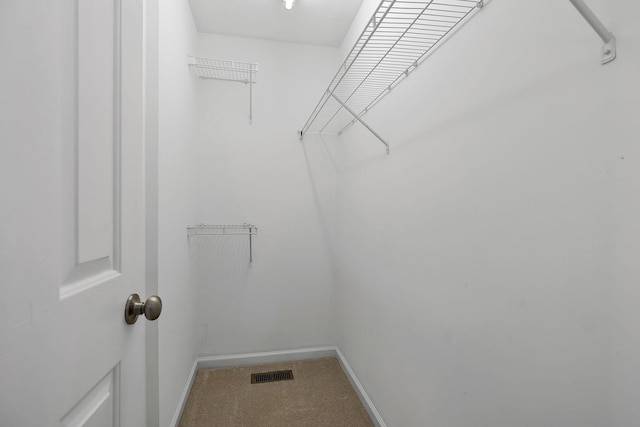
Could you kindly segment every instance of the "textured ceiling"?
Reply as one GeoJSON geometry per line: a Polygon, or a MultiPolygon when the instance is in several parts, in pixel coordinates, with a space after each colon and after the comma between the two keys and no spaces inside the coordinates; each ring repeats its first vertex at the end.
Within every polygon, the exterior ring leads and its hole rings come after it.
{"type": "Polygon", "coordinates": [[[337,47],[341,43],[363,0],[296,0],[292,10],[286,10],[281,0],[189,0],[196,25],[200,32],[294,42],[337,47]]]}

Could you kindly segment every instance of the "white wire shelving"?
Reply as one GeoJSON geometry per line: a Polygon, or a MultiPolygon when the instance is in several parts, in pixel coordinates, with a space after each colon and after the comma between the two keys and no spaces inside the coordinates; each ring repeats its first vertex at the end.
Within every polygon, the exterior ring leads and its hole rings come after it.
{"type": "MultiPolygon", "coordinates": [[[[342,134],[358,121],[385,145],[388,155],[390,145],[361,118],[413,71],[463,24],[484,6],[484,0],[382,0],[378,7],[299,133],[300,139],[306,134],[342,134]]],[[[615,38],[581,0],[570,0],[605,43],[602,50],[602,64],[608,63],[616,57],[615,38]]]]}
{"type": "Polygon", "coordinates": [[[257,234],[258,231],[257,226],[248,223],[244,223],[239,225],[216,225],[200,224],[187,226],[187,232],[189,237],[196,236],[228,235],[249,235],[249,247],[250,263],[253,259],[252,254],[252,236],[257,234]]]}
{"type": "Polygon", "coordinates": [[[299,134],[301,139],[308,133],[342,134],[357,121],[369,129],[386,147],[388,154],[389,144],[363,121],[362,117],[387,94],[414,70],[436,47],[442,43],[464,22],[483,6],[483,1],[473,0],[382,0],[372,17],[342,64],[299,134]]]}
{"type": "Polygon", "coordinates": [[[248,85],[249,89],[249,114],[250,124],[252,121],[252,110],[253,86],[256,82],[256,74],[258,70],[258,64],[254,63],[216,59],[194,56],[190,56],[189,66],[200,79],[211,79],[238,82],[248,85]]]}

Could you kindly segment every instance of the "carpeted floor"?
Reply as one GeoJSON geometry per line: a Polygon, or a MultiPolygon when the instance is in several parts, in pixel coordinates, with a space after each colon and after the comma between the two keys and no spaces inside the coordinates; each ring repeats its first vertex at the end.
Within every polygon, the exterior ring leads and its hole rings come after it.
{"type": "Polygon", "coordinates": [[[278,363],[248,367],[205,369],[198,371],[184,409],[180,422],[178,427],[299,427],[343,426],[354,427],[374,426],[335,358],[318,359],[278,363]],[[294,379],[269,383],[251,384],[251,373],[292,369],[294,379]]]}

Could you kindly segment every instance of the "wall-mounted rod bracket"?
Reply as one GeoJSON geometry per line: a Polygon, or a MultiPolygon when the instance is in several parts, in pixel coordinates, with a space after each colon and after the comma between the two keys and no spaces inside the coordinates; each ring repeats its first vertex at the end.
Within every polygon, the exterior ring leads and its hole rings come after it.
{"type": "Polygon", "coordinates": [[[578,11],[595,31],[603,41],[604,45],[602,49],[602,58],[601,63],[604,64],[611,62],[616,58],[616,41],[614,35],[610,32],[607,29],[584,2],[583,0],[569,0],[578,11]]]}
{"type": "Polygon", "coordinates": [[[366,128],[383,143],[386,147],[386,152],[388,155],[390,150],[389,148],[389,144],[376,132],[368,125],[361,119],[361,117],[352,110],[341,100],[337,97],[331,91],[329,94],[347,111],[366,128]]]}

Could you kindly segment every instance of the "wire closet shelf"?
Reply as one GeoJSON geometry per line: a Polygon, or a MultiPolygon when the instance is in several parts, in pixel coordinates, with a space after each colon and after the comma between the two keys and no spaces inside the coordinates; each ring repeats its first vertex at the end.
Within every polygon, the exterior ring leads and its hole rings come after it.
{"type": "Polygon", "coordinates": [[[195,72],[196,76],[202,79],[209,79],[230,81],[243,83],[249,85],[249,119],[251,124],[253,117],[253,85],[256,84],[256,74],[258,70],[258,64],[238,61],[217,59],[194,56],[190,56],[189,67],[195,72]]]}
{"type": "Polygon", "coordinates": [[[257,235],[257,226],[251,224],[245,223],[238,225],[216,225],[200,224],[187,226],[188,236],[202,235],[257,235]]]}
{"type": "Polygon", "coordinates": [[[258,70],[258,64],[238,61],[216,59],[193,56],[189,65],[195,72],[198,77],[205,79],[214,79],[240,82],[245,84],[252,83],[256,83],[255,79],[255,75],[258,70]]]}
{"type": "Polygon", "coordinates": [[[257,235],[257,226],[247,223],[236,225],[210,225],[201,223],[201,224],[187,226],[188,239],[194,236],[232,235],[249,235],[249,262],[253,262],[253,247],[252,236],[257,235]]]}
{"type": "Polygon", "coordinates": [[[388,154],[389,146],[386,142],[362,121],[361,117],[366,113],[416,68],[436,47],[447,39],[453,31],[472,16],[479,9],[483,6],[483,1],[473,0],[382,0],[360,36],[342,64],[299,134],[301,138],[308,133],[342,134],[358,120],[386,145],[388,154]]]}

